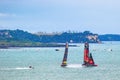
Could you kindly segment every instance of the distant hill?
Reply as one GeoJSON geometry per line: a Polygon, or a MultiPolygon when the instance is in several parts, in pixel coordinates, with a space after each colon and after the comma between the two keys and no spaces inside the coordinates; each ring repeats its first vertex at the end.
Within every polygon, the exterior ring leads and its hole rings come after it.
{"type": "Polygon", "coordinates": [[[18,30],[0,30],[0,40],[11,41],[32,41],[36,42],[40,39],[39,38],[38,36],[27,32],[22,30],[16,29],[18,30]]]}
{"type": "Polygon", "coordinates": [[[99,39],[102,41],[120,41],[120,35],[116,34],[106,34],[104,35],[99,35],[99,39]]]}
{"type": "Polygon", "coordinates": [[[22,30],[16,29],[18,30],[0,30],[0,48],[15,47],[25,47],[23,46],[28,47],[37,46],[41,46],[41,44],[36,41],[38,40],[35,40],[40,38],[38,36],[27,32],[22,30]]]}
{"type": "Polygon", "coordinates": [[[72,43],[82,43],[86,42],[93,43],[99,43],[101,41],[120,41],[120,35],[111,34],[101,35],[96,34],[89,32],[91,31],[77,32],[72,32],[68,31],[70,32],[56,33],[46,33],[40,32],[35,34],[27,32],[28,31],[25,31],[17,29],[18,30],[0,30],[0,47],[4,47],[8,46],[17,47],[15,46],[19,47],[23,47],[25,46],[32,47],[37,46],[35,47],[50,46],[64,46],[59,44],[56,45],[56,43],[63,43],[67,42],[72,43]]]}
{"type": "Polygon", "coordinates": [[[8,41],[25,41],[23,42],[28,41],[34,42],[49,43],[61,43],[70,42],[77,43],[84,42],[97,43],[99,41],[98,36],[98,34],[94,34],[88,31],[84,31],[83,33],[81,32],[78,33],[66,32],[59,34],[60,33],[56,34],[44,34],[44,33],[39,35],[37,34],[33,34],[22,30],[16,29],[18,30],[0,30],[0,40],[6,41],[10,42],[8,41]]]}
{"type": "Polygon", "coordinates": [[[84,42],[95,43],[99,42],[98,35],[99,34],[94,34],[88,31],[84,31],[83,33],[81,32],[75,32],[77,33],[73,32],[68,32],[58,33],[54,34],[56,33],[50,34],[45,34],[47,33],[43,34],[45,33],[41,34],[36,34],[39,36],[40,40],[38,41],[46,43],[49,42],[63,43],[67,42],[76,43],[83,43],[84,42]]]}
{"type": "MultiPolygon", "coordinates": [[[[21,30],[17,29],[18,30],[0,30],[0,48],[2,48],[3,46],[3,48],[8,46],[9,47],[27,47],[25,46],[30,47],[50,47],[50,46],[54,47],[59,46],[63,46],[63,44],[56,44],[59,43],[63,43],[67,42],[72,43],[82,43],[86,42],[93,43],[98,43],[99,41],[98,34],[94,34],[88,31],[84,31],[83,33],[81,32],[71,32],[55,33],[50,33],[52,34],[47,33],[33,34],[26,31],[21,30]]],[[[73,46],[72,44],[71,46],[73,46]]]]}

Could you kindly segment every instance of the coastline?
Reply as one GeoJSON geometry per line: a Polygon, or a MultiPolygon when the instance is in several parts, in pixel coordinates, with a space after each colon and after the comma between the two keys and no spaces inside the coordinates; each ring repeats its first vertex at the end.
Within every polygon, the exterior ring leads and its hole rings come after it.
{"type": "MultiPolygon", "coordinates": [[[[41,43],[38,45],[24,45],[26,44],[22,45],[18,45],[12,44],[13,45],[9,44],[5,45],[6,44],[2,45],[0,43],[0,49],[6,49],[13,48],[17,48],[30,47],[28,48],[32,47],[30,48],[34,47],[38,48],[36,47],[65,47],[65,44],[61,43],[63,44],[59,43],[41,43]]],[[[69,44],[69,47],[77,47],[77,45],[73,44],[69,44]]],[[[23,44],[23,43],[22,42],[22,44],[23,44]]]]}

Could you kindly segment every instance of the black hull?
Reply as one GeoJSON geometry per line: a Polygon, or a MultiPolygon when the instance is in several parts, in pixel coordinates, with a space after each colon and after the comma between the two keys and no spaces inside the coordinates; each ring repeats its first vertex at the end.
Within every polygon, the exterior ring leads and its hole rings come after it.
{"type": "Polygon", "coordinates": [[[68,65],[61,65],[61,67],[66,67],[68,65]]]}
{"type": "Polygon", "coordinates": [[[96,67],[98,65],[94,64],[82,64],[82,66],[89,67],[96,67]]]}

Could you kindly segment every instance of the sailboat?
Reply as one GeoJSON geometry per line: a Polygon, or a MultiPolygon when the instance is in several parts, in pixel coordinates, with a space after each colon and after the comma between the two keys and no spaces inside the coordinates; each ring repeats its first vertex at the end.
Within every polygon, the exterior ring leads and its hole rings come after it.
{"type": "Polygon", "coordinates": [[[63,67],[67,66],[67,61],[68,49],[68,42],[66,42],[64,55],[63,60],[61,66],[63,67]]]}
{"type": "Polygon", "coordinates": [[[86,42],[84,45],[84,61],[82,65],[87,67],[92,66],[97,66],[94,62],[94,60],[92,56],[92,53],[89,53],[89,44],[86,42]]]}

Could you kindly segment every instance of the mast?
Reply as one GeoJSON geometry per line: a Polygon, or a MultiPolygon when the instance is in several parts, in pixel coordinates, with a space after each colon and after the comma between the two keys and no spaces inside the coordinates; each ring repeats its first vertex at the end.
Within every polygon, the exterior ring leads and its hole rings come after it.
{"type": "Polygon", "coordinates": [[[63,67],[67,66],[67,61],[68,49],[68,42],[66,42],[64,55],[63,60],[61,66],[63,67]]]}

